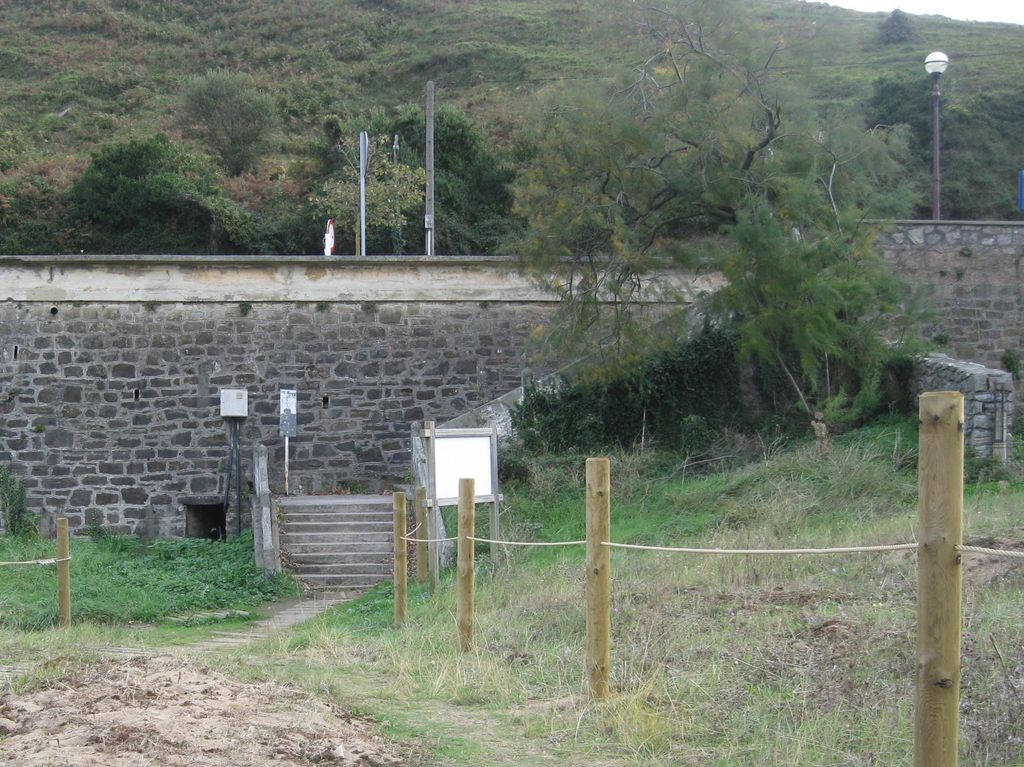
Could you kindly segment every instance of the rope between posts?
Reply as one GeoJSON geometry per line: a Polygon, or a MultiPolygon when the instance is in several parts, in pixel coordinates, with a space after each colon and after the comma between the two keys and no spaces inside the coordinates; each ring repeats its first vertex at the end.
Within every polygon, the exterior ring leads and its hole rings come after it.
{"type": "Polygon", "coordinates": [[[908,550],[915,550],[919,548],[918,543],[887,545],[825,548],[763,549],[710,549],[652,546],[607,542],[602,542],[601,545],[615,548],[619,548],[678,553],[724,555],[791,555],[814,554],[880,552],[908,550]]]}
{"type": "Polygon", "coordinates": [[[53,559],[42,559],[26,561],[6,561],[0,562],[0,566],[31,565],[50,565],[70,561],[72,557],[65,557],[67,558],[53,559]]]}
{"type": "Polygon", "coordinates": [[[438,543],[453,542],[459,539],[456,537],[443,538],[433,539],[427,539],[411,538],[404,536],[400,536],[403,540],[415,542],[430,543],[438,543]]]}
{"type": "Polygon", "coordinates": [[[982,554],[1012,558],[1017,558],[1024,559],[1024,551],[1018,551],[994,549],[971,546],[958,545],[954,547],[958,552],[982,554]]]}
{"type": "Polygon", "coordinates": [[[582,545],[586,544],[586,540],[546,542],[509,541],[507,540],[496,540],[473,537],[468,537],[469,540],[476,542],[515,546],[523,546],[527,547],[534,546],[541,547],[582,545]]]}

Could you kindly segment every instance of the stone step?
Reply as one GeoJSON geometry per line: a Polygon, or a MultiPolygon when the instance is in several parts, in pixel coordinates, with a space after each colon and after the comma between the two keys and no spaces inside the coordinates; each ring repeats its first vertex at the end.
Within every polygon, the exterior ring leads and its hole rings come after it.
{"type": "Polygon", "coordinates": [[[297,572],[314,570],[318,570],[327,573],[356,573],[360,572],[373,573],[391,573],[393,567],[390,562],[383,560],[362,560],[351,562],[320,562],[303,560],[292,565],[297,572]]]}
{"type": "Polygon", "coordinates": [[[379,564],[389,565],[390,561],[386,554],[373,552],[354,552],[338,550],[330,551],[287,551],[287,558],[295,566],[321,564],[325,565],[338,564],[355,564],[364,563],[375,566],[379,564]]]}
{"type": "Polygon", "coordinates": [[[390,511],[385,513],[366,510],[346,510],[299,511],[281,510],[280,517],[282,524],[333,522],[357,523],[361,522],[393,524],[393,515],[390,511]]]}
{"type": "Polygon", "coordinates": [[[314,536],[309,536],[296,540],[290,538],[282,541],[282,547],[287,551],[307,552],[316,551],[349,551],[355,554],[391,554],[394,550],[390,539],[383,541],[337,541],[327,540],[314,536]]]}
{"type": "Polygon", "coordinates": [[[329,588],[342,588],[361,591],[371,588],[379,583],[390,579],[390,575],[374,574],[349,574],[327,573],[303,573],[298,576],[307,584],[329,588]]]}
{"type": "Polygon", "coordinates": [[[345,531],[329,530],[307,530],[297,531],[281,530],[281,545],[289,545],[293,543],[329,543],[341,546],[364,543],[389,543],[393,540],[390,532],[378,531],[365,531],[349,530],[345,531]]]}
{"type": "Polygon", "coordinates": [[[281,524],[281,529],[297,532],[309,532],[330,531],[342,533],[347,531],[358,532],[391,532],[393,528],[393,522],[354,522],[330,520],[311,522],[293,522],[289,520],[281,524]]]}
{"type": "Polygon", "coordinates": [[[274,500],[281,518],[281,545],[290,570],[306,583],[321,588],[366,589],[392,576],[393,498],[388,496],[300,496],[279,497],[274,500]]]}
{"type": "Polygon", "coordinates": [[[388,510],[393,509],[393,500],[391,496],[376,496],[345,495],[341,496],[275,496],[275,502],[280,509],[299,510],[309,510],[319,507],[326,509],[357,508],[377,509],[384,507],[388,510]]]}

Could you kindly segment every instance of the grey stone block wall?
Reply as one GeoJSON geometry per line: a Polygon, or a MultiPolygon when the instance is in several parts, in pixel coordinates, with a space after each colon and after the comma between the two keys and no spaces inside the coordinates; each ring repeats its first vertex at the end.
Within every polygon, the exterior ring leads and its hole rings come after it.
{"type": "Polygon", "coordinates": [[[879,242],[884,258],[910,287],[922,291],[932,310],[932,317],[922,329],[921,335],[929,339],[944,336],[948,341],[946,348],[951,356],[998,367],[1006,350],[1024,351],[1024,222],[898,222],[891,230],[881,236],[879,242]]]}
{"type": "Polygon", "coordinates": [[[981,457],[996,457],[1005,461],[1010,451],[1015,397],[1012,375],[1005,371],[988,368],[979,364],[953,359],[943,354],[933,354],[918,360],[915,373],[918,393],[929,391],[961,391],[965,397],[965,444],[981,457]]]}
{"type": "Polygon", "coordinates": [[[357,482],[374,489],[388,481],[405,479],[410,471],[410,425],[419,420],[443,421],[520,386],[531,331],[551,320],[554,303],[256,303],[245,316],[238,303],[157,303],[87,304],[8,301],[0,304],[0,460],[25,480],[35,509],[68,514],[75,529],[95,518],[117,532],[183,535],[185,502],[211,502],[222,496],[228,451],[227,430],[219,414],[220,388],[246,388],[250,413],[242,433],[243,475],[248,483],[252,445],[260,441],[270,448],[270,483],[276,493],[283,488],[283,441],[278,435],[279,388],[297,388],[299,436],[291,440],[292,492],[323,493],[357,482]]]}

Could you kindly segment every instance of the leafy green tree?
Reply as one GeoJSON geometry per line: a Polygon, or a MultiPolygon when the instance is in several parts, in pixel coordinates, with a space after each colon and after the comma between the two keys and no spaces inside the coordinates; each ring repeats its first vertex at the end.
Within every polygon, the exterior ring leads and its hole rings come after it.
{"type": "Polygon", "coordinates": [[[251,75],[222,70],[218,70],[186,80],[183,92],[181,118],[185,128],[202,139],[220,158],[226,171],[231,175],[238,175],[253,168],[265,153],[278,123],[276,105],[272,96],[259,89],[251,75]]]}
{"type": "MultiPolygon", "coordinates": [[[[941,125],[942,207],[944,218],[967,220],[1012,220],[1020,218],[1015,171],[1024,168],[1024,149],[1014,133],[1004,127],[1024,120],[1024,96],[1018,91],[989,92],[976,95],[964,95],[958,91],[955,78],[943,79],[943,97],[941,125]]],[[[932,110],[930,81],[922,71],[921,76],[882,77],[876,80],[865,111],[868,126],[905,126],[909,132],[908,179],[914,190],[914,215],[923,218],[931,217],[932,110]]]]}
{"type": "Polygon", "coordinates": [[[915,35],[909,16],[899,9],[894,9],[884,21],[879,24],[877,38],[882,44],[897,44],[912,40],[915,35]]]}
{"type": "Polygon", "coordinates": [[[67,192],[66,200],[78,231],[77,248],[93,252],[128,253],[177,252],[184,253],[207,252],[213,246],[210,233],[217,217],[211,206],[219,197],[215,175],[203,160],[161,134],[105,147],[94,154],[91,165],[67,192]]]}
{"type": "MultiPolygon", "coordinates": [[[[491,145],[491,141],[463,110],[445,103],[435,112],[435,240],[437,252],[448,254],[485,254],[495,252],[501,242],[514,232],[519,223],[511,211],[513,201],[510,184],[514,177],[514,169],[491,145]]],[[[374,132],[399,136],[401,161],[415,167],[424,167],[426,126],[424,110],[418,106],[406,106],[395,116],[377,114],[372,121],[374,132]]],[[[406,233],[410,242],[422,242],[423,232],[421,215],[415,218],[415,230],[406,233]]]]}
{"type": "MultiPolygon", "coordinates": [[[[392,161],[391,142],[388,136],[377,135],[371,141],[365,189],[366,194],[367,252],[371,251],[370,243],[385,241],[396,229],[400,230],[408,223],[410,214],[422,209],[422,198],[425,181],[424,170],[392,161]]],[[[335,217],[337,231],[348,231],[355,238],[359,225],[359,140],[339,134],[337,151],[342,160],[341,171],[325,182],[319,194],[314,197],[313,204],[326,217],[335,217]]]]}
{"type": "MultiPolygon", "coordinates": [[[[877,259],[864,220],[905,213],[908,197],[898,160],[906,146],[899,131],[863,130],[848,115],[821,113],[805,102],[803,84],[776,76],[778,67],[800,65],[786,60],[783,44],[744,34],[744,7],[739,3],[698,0],[676,12],[650,11],[642,24],[652,43],[645,65],[628,81],[575,93],[551,92],[532,131],[537,154],[517,186],[517,211],[527,222],[526,234],[513,246],[539,274],[550,274],[563,294],[568,330],[558,339],[574,342],[574,350],[633,355],[653,331],[639,321],[633,302],[649,290],[657,267],[672,264],[721,270],[730,284],[713,303],[724,319],[739,321],[741,353],[785,370],[795,399],[809,409],[814,396],[829,397],[832,361],[862,367],[878,347],[874,342],[854,343],[856,335],[870,328],[892,279],[880,269],[866,268],[877,259]]],[[[662,324],[670,333],[680,333],[679,323],[662,324]]]]}

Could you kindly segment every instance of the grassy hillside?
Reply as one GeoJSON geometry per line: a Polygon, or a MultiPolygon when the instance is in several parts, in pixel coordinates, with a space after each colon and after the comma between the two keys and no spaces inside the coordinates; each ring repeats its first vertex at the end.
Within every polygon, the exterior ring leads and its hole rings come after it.
{"type": "MultiPolygon", "coordinates": [[[[261,166],[245,178],[221,180],[227,194],[248,210],[264,212],[274,196],[286,207],[297,207],[323,175],[323,120],[334,114],[352,132],[368,124],[370,111],[391,112],[404,104],[421,102],[425,81],[436,80],[442,102],[463,107],[499,150],[512,147],[517,130],[538,91],[551,85],[630,72],[650,51],[636,5],[615,0],[503,0],[497,3],[328,0],[217,2],[110,0],[23,0],[2,4],[0,18],[0,227],[22,226],[25,215],[49,209],[34,233],[60,222],[63,192],[80,176],[98,147],[163,132],[180,139],[179,113],[184,79],[218,69],[250,73],[275,99],[282,127],[261,166]]],[[[1016,87],[1022,67],[1017,56],[1020,26],[949,21],[938,17],[912,17],[913,39],[895,45],[878,42],[877,29],[886,14],[865,14],[794,0],[759,0],[753,7],[752,36],[782,37],[786,45],[778,61],[786,73],[804,82],[820,103],[864,104],[877,78],[911,78],[926,110],[928,83],[921,64],[927,50],[946,49],[953,62],[944,81],[947,104],[975,120],[982,111],[989,135],[1004,141],[1023,108],[1016,87]]],[[[1010,146],[981,158],[989,172],[1008,179],[1024,159],[1010,146]]],[[[78,249],[71,235],[46,244],[55,249],[78,249]]],[[[30,233],[6,247],[33,243],[37,236],[30,233]]],[[[187,138],[200,154],[209,149],[187,138]]],[[[683,10],[685,3],[669,3],[669,9],[683,10]]]]}

